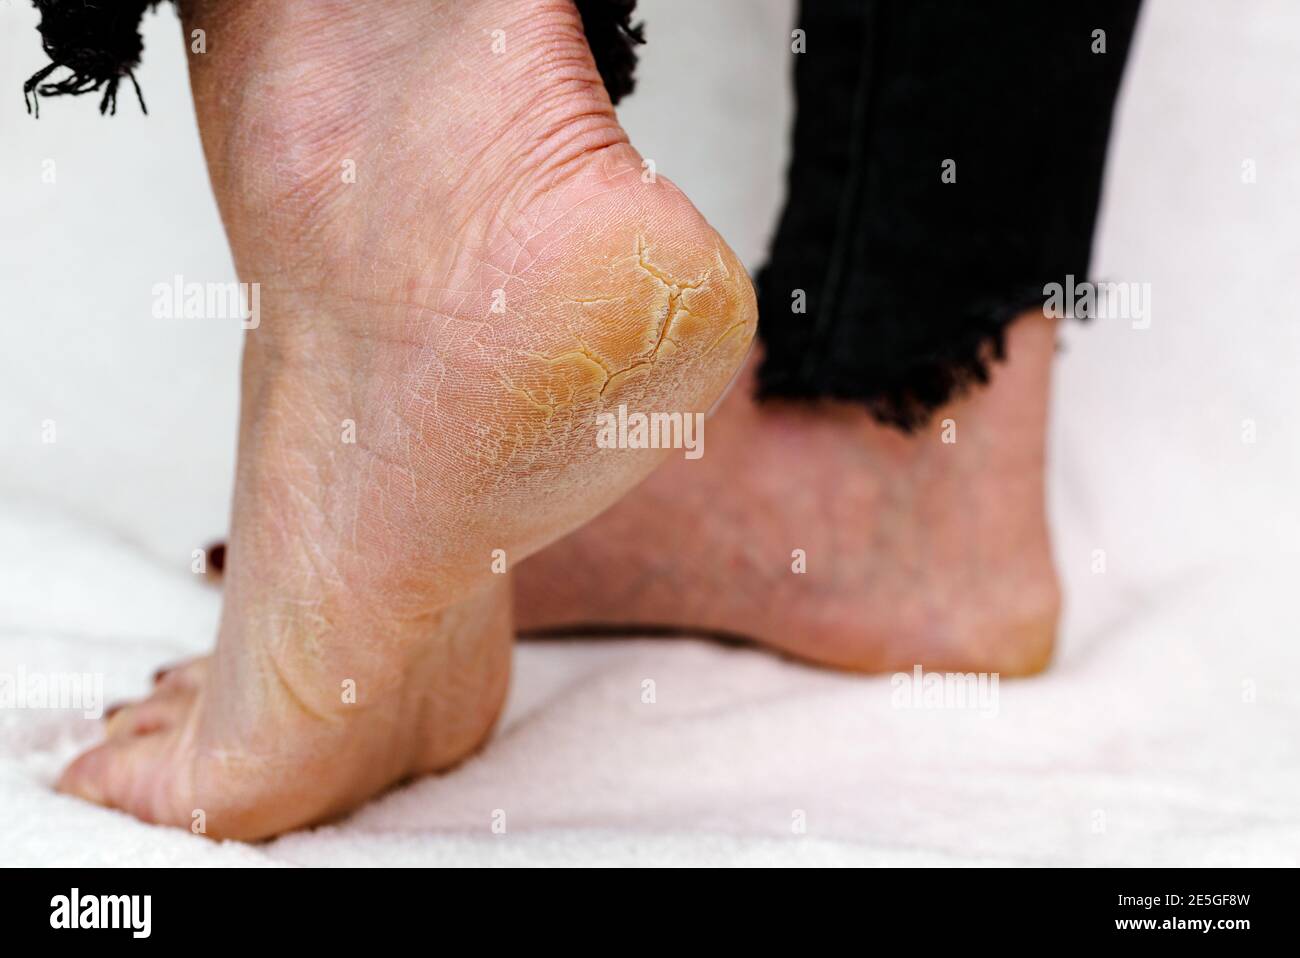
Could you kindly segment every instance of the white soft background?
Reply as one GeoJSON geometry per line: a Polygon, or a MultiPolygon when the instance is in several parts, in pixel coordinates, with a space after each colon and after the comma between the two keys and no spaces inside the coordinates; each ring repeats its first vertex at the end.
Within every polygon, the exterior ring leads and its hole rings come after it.
{"type": "MultiPolygon", "coordinates": [[[[257,846],[217,844],[52,794],[49,786],[63,763],[99,731],[75,713],[0,710],[0,864],[302,864],[781,863],[1296,864],[1300,859],[1300,643],[1297,591],[1300,473],[1300,324],[1300,6],[1289,0],[1150,0],[1144,13],[1118,120],[1096,262],[1099,277],[1151,283],[1154,324],[1145,331],[1114,322],[1065,331],[1053,405],[1050,500],[1069,605],[1061,650],[1046,676],[1001,684],[1000,715],[891,709],[889,679],[843,676],[700,642],[635,640],[521,645],[510,704],[492,743],[464,767],[384,796],[342,823],[257,846]],[[640,704],[644,678],[656,680],[658,704],[640,704]],[[507,834],[490,832],[493,809],[506,810],[507,834]],[[1092,574],[1093,550],[1106,550],[1107,573],[1092,574]],[[1243,160],[1255,161],[1259,182],[1242,184],[1243,160]],[[806,835],[791,829],[796,809],[806,813],[806,835]]],[[[0,3],[0,669],[103,672],[109,700],[142,694],[154,666],[208,646],[220,597],[189,572],[190,553],[225,530],[235,437],[239,329],[225,322],[151,320],[151,285],[175,275],[223,281],[235,278],[201,158],[175,17],[169,8],[148,20],[142,82],[152,115],[144,118],[126,89],[116,119],[100,119],[93,98],[46,100],[39,123],[24,114],[19,84],[43,64],[30,3],[0,3]],[[45,419],[57,422],[57,443],[40,442],[45,419]],[[55,161],[56,184],[42,183],[43,161],[55,161]]],[[[787,0],[642,0],[649,35],[638,92],[621,112],[636,144],[690,194],[751,267],[759,264],[778,209],[790,110],[787,0]]],[[[1072,127],[1064,116],[1006,149],[1070,150],[1072,127]]]]}

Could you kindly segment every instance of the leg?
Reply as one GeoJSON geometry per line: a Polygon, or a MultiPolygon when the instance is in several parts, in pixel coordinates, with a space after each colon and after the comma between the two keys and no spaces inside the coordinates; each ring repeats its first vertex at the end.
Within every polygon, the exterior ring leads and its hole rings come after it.
{"type": "Polygon", "coordinates": [[[926,666],[1022,673],[1041,669],[1050,657],[1060,600],[1044,514],[1043,462],[1054,327],[1042,312],[1043,284],[1086,274],[1110,115],[1136,13],[1136,3],[959,5],[929,2],[830,2],[807,3],[802,17],[811,51],[796,59],[797,118],[789,200],[760,289],[764,357],[711,421],[703,459],[669,462],[635,496],[519,569],[518,612],[523,629],[659,626],[742,634],[813,661],[868,671],[926,666]],[[1039,148],[1037,138],[1062,127],[1071,132],[1065,149],[1039,148]],[[807,553],[807,573],[794,572],[796,548],[807,553]],[[1107,51],[1095,53],[1095,28],[1106,30],[1107,51]]]}
{"type": "Polygon", "coordinates": [[[223,615],[214,656],[164,676],[152,698],[113,715],[107,743],[80,758],[64,773],[62,788],[154,821],[187,825],[203,809],[209,836],[256,838],[338,814],[406,776],[443,768],[475,749],[491,727],[507,686],[511,628],[508,576],[492,574],[567,533],[624,494],[662,459],[659,451],[597,448],[596,414],[619,407],[704,411],[716,400],[745,355],[756,323],[752,288],[738,261],[679,191],[664,179],[643,183],[641,161],[617,124],[572,3],[565,0],[353,3],[313,0],[215,1],[185,6],[186,29],[207,29],[210,54],[192,58],[192,83],[210,174],[242,280],[261,283],[262,324],[246,337],[238,466],[223,615]]]}

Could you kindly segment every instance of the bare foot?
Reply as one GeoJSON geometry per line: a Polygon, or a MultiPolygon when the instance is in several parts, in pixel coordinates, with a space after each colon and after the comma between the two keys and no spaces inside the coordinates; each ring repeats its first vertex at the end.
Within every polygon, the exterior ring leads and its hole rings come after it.
{"type": "Polygon", "coordinates": [[[1030,673],[1044,668],[1051,655],[1060,601],[1044,513],[1044,442],[1054,325],[1030,313],[1008,331],[1008,363],[996,366],[990,386],[952,404],[913,438],[877,424],[860,408],[849,405],[756,404],[752,398],[752,367],[706,426],[705,455],[695,461],[676,455],[631,495],[594,521],[528,561],[517,571],[516,610],[521,630],[547,630],[588,626],[653,626],[745,636],[814,662],[863,671],[907,669],[918,663],[930,668],[1030,673]],[[945,420],[952,420],[955,442],[944,443],[945,420]],[[796,549],[806,555],[806,572],[798,574],[796,549]]]}
{"type": "Polygon", "coordinates": [[[596,415],[619,407],[684,412],[707,410],[733,376],[748,348],[755,320],[752,289],[738,261],[680,192],[664,179],[643,182],[642,161],[620,130],[584,40],[578,15],[568,0],[408,0],[366,5],[320,0],[225,0],[185,5],[186,30],[205,28],[209,53],[192,57],[192,84],[211,176],[242,281],[261,283],[261,325],[246,336],[237,476],[223,613],[215,655],[165,676],[151,698],[112,716],[108,741],[67,768],[59,787],[150,820],[188,826],[202,818],[206,835],[254,839],[336,815],[404,777],[446,767],[476,748],[491,728],[507,686],[510,641],[509,576],[494,574],[567,533],[625,494],[662,459],[659,450],[598,449],[596,415]]]}

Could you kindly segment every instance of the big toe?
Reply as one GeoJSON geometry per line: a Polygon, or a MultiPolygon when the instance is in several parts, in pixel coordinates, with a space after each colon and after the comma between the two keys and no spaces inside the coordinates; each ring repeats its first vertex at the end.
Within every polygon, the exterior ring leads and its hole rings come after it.
{"type": "Polygon", "coordinates": [[[181,824],[185,816],[176,799],[180,791],[177,775],[182,769],[173,761],[177,738],[174,731],[137,734],[120,731],[101,744],[83,753],[65,769],[56,785],[57,790],[107,807],[120,809],[150,823],[181,824]]]}

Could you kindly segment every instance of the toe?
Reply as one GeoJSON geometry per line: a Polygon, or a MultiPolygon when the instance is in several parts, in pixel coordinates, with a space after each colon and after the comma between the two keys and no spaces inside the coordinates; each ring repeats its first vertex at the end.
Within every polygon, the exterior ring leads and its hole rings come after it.
{"type": "Polygon", "coordinates": [[[171,663],[160,668],[154,673],[153,682],[160,689],[170,687],[193,689],[199,686],[207,670],[208,656],[199,657],[171,663]]]}
{"type": "Polygon", "coordinates": [[[224,572],[226,553],[226,543],[219,541],[208,546],[206,551],[207,555],[206,572],[213,579],[220,579],[224,572]]]}
{"type": "Polygon", "coordinates": [[[138,815],[133,798],[137,790],[135,786],[144,755],[138,744],[142,739],[115,738],[85,752],[66,768],[56,785],[58,791],[80,797],[97,804],[125,809],[138,815]]]}
{"type": "Polygon", "coordinates": [[[56,784],[56,790],[103,806],[121,809],[144,821],[171,824],[184,824],[184,818],[177,813],[178,803],[174,800],[178,792],[172,775],[166,774],[175,744],[175,734],[165,734],[113,738],[81,755],[66,768],[56,784]]]}
{"type": "Polygon", "coordinates": [[[110,713],[106,712],[106,732],[109,739],[145,735],[178,725],[183,719],[190,707],[192,696],[187,690],[175,687],[160,687],[153,695],[142,701],[117,707],[110,713]]]}
{"type": "Polygon", "coordinates": [[[184,769],[182,744],[190,734],[188,720],[193,714],[197,692],[196,681],[205,660],[196,660],[169,671],[147,699],[118,706],[106,713],[106,741],[79,756],[65,769],[56,786],[57,790],[107,807],[120,808],[145,821],[185,825],[185,818],[176,811],[185,805],[176,799],[182,794],[185,776],[176,774],[184,769]]]}
{"type": "Polygon", "coordinates": [[[112,764],[113,742],[107,742],[82,754],[65,769],[56,784],[56,790],[63,793],[76,796],[97,804],[108,804],[106,799],[108,774],[112,764]]]}

